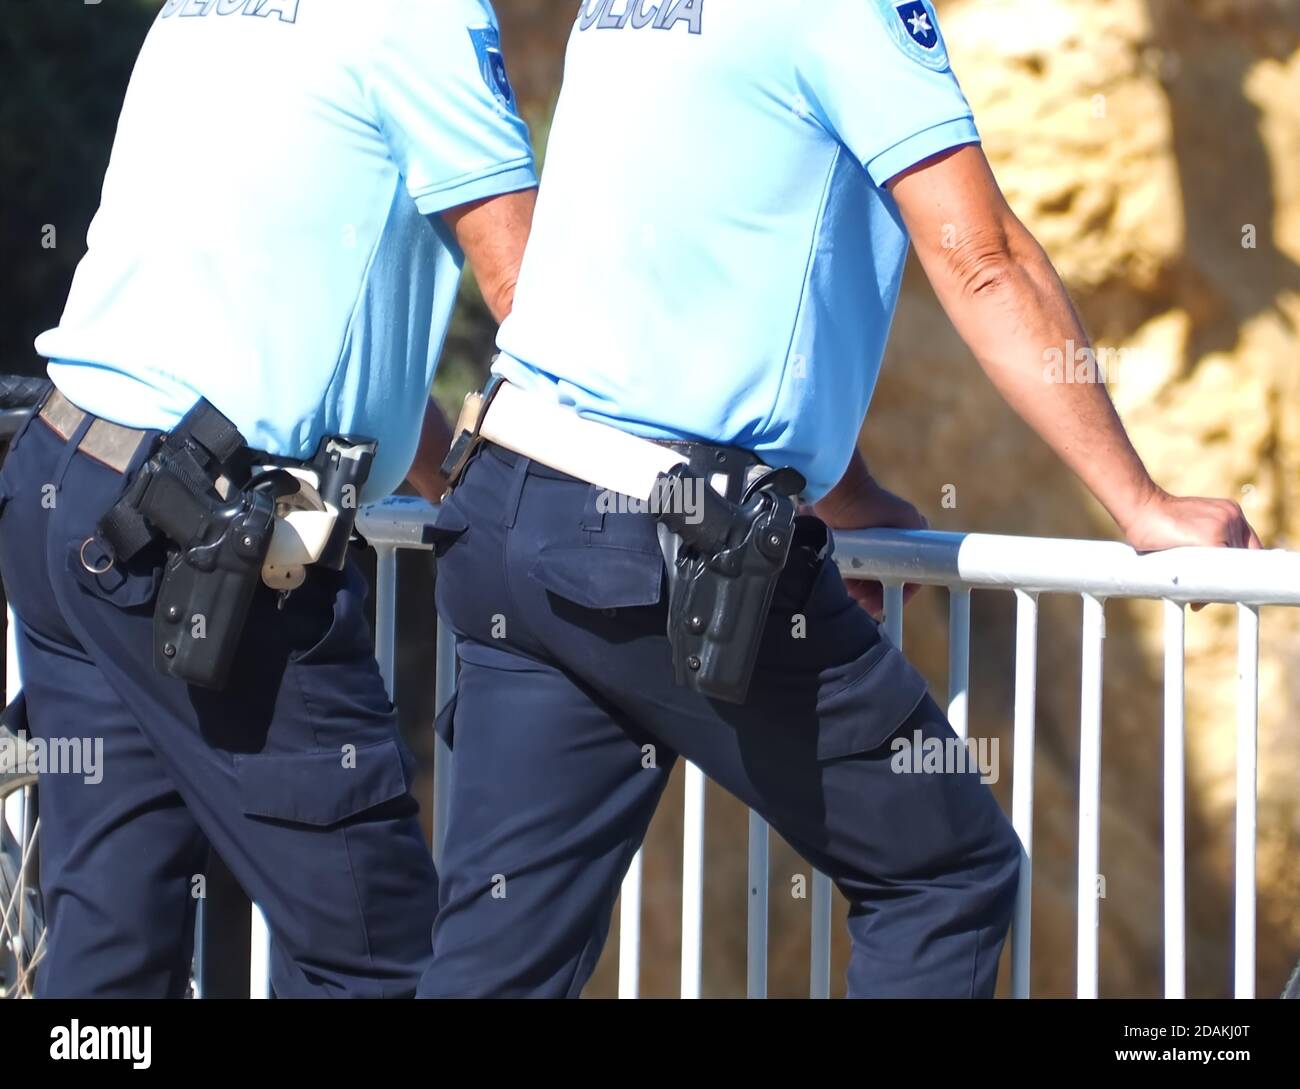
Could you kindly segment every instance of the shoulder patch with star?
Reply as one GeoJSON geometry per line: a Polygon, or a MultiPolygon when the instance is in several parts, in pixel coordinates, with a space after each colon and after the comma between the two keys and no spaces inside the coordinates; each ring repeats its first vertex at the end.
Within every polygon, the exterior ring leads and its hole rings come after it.
{"type": "Polygon", "coordinates": [[[912,59],[936,72],[946,70],[951,64],[932,0],[870,0],[884,21],[887,31],[901,50],[912,59]]]}
{"type": "Polygon", "coordinates": [[[514,91],[511,85],[501,47],[500,35],[495,27],[488,26],[479,28],[471,28],[469,32],[475,48],[484,80],[504,110],[513,111],[516,107],[514,91]]]}

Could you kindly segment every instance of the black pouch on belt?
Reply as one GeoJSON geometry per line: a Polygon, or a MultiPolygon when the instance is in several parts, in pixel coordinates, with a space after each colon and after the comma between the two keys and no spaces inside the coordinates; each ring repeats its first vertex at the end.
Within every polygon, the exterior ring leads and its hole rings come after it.
{"type": "Polygon", "coordinates": [[[154,614],[154,664],[163,673],[202,687],[224,688],[273,534],[276,497],[296,490],[297,484],[287,473],[275,472],[247,481],[250,452],[235,426],[206,401],[201,401],[173,431],[164,436],[150,458],[133,477],[121,499],[100,522],[99,533],[117,559],[128,560],[161,535],[169,547],[154,614]],[[216,481],[224,475],[231,482],[226,497],[217,490],[216,481]]]}
{"type": "Polygon", "coordinates": [[[807,484],[794,469],[772,470],[752,481],[738,505],[724,498],[682,465],[659,478],[651,508],[657,512],[668,570],[668,632],[677,683],[715,699],[736,704],[745,702],[777,582],[786,564],[793,539],[797,496],[807,484]],[[683,503],[688,488],[697,486],[702,503],[683,503]]]}

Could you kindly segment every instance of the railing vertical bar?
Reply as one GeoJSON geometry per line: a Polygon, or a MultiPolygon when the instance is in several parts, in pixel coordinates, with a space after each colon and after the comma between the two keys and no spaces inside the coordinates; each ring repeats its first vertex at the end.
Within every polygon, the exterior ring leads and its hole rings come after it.
{"type": "Polygon", "coordinates": [[[254,903],[251,908],[251,946],[249,979],[250,983],[250,999],[271,999],[270,971],[271,936],[264,912],[254,903]]]}
{"type": "Polygon", "coordinates": [[[1012,996],[1027,999],[1030,995],[1032,914],[1033,820],[1035,754],[1038,599],[1035,595],[1018,589],[1015,593],[1017,607],[1014,712],[1014,736],[1012,800],[1013,824],[1023,846],[1012,940],[1012,996]]]}
{"type": "Polygon", "coordinates": [[[1097,998],[1099,983],[1098,960],[1100,798],[1101,721],[1105,620],[1103,599],[1086,593],[1083,597],[1083,635],[1080,727],[1079,836],[1077,883],[1077,992],[1079,998],[1097,998]]]}
{"type": "Polygon", "coordinates": [[[376,656],[390,699],[395,699],[396,602],[397,580],[397,549],[391,545],[379,545],[375,547],[376,553],[376,656]]]}
{"type": "MultiPolygon", "coordinates": [[[[452,785],[453,753],[442,737],[434,733],[434,780],[433,811],[434,817],[433,856],[436,861],[441,858],[446,839],[452,785]]],[[[455,637],[450,628],[439,619],[436,623],[436,653],[435,710],[440,716],[456,692],[456,654],[455,637]]]]}
{"type": "MultiPolygon", "coordinates": [[[[0,806],[0,855],[9,852],[11,835],[9,828],[9,818],[8,813],[10,804],[18,800],[9,796],[0,806]]],[[[6,980],[16,979],[17,969],[17,958],[7,946],[0,948],[0,972],[6,980]]],[[[21,858],[21,846],[15,838],[14,842],[21,858]]],[[[0,915],[0,933],[4,928],[4,918],[0,915]]],[[[4,904],[0,902],[0,912],[4,911],[4,904]]]]}
{"type": "Polygon", "coordinates": [[[810,999],[828,999],[830,995],[832,901],[833,888],[829,877],[816,870],[813,876],[811,906],[811,929],[810,999]]]}
{"type": "Polygon", "coordinates": [[[1238,678],[1236,856],[1234,930],[1234,993],[1237,998],[1254,998],[1256,991],[1256,870],[1259,653],[1259,616],[1257,607],[1238,605],[1238,678]]]}
{"type": "Polygon", "coordinates": [[[971,590],[965,587],[951,587],[950,592],[949,625],[949,690],[948,713],[949,721],[957,735],[965,741],[968,735],[971,602],[971,590]]]}
{"type": "MultiPolygon", "coordinates": [[[[7,836],[11,835],[19,846],[24,842],[25,807],[23,794],[16,792],[6,798],[0,811],[0,847],[4,844],[7,836]]],[[[21,684],[17,650],[16,618],[10,609],[7,618],[6,641],[6,703],[11,702],[17,697],[21,689],[21,684]]]]}
{"type": "Polygon", "coordinates": [[[885,614],[883,624],[886,635],[895,646],[901,648],[903,644],[904,629],[903,624],[904,602],[903,596],[904,588],[902,584],[885,584],[884,589],[884,600],[885,614]]]}
{"type": "Polygon", "coordinates": [[[622,884],[620,900],[620,923],[618,977],[618,998],[623,999],[635,999],[639,997],[639,976],[641,941],[641,921],[643,866],[643,852],[639,848],[633,858],[622,884]]]}
{"type": "Polygon", "coordinates": [[[205,927],[205,899],[201,898],[197,902],[194,931],[194,952],[192,960],[193,996],[196,1000],[204,998],[207,990],[207,979],[204,935],[205,927]]]}
{"type": "Polygon", "coordinates": [[[1164,938],[1165,998],[1176,999],[1186,998],[1185,883],[1185,606],[1167,599],[1163,604],[1164,618],[1164,732],[1163,774],[1164,938]]]}
{"type": "Polygon", "coordinates": [[[17,621],[12,609],[8,609],[6,633],[6,703],[11,702],[16,698],[21,689],[21,681],[17,637],[17,621]]]}
{"type": "MultiPolygon", "coordinates": [[[[27,791],[11,793],[0,805],[0,852],[5,849],[11,840],[17,849],[17,857],[21,860],[25,838],[27,803],[27,791]]],[[[17,697],[21,687],[17,653],[16,619],[10,609],[7,618],[6,641],[6,702],[10,702],[17,697]]],[[[16,978],[17,958],[6,949],[0,949],[0,968],[4,968],[7,979],[16,978]]],[[[0,902],[0,911],[5,906],[0,902]]]]}
{"type": "MultiPolygon", "coordinates": [[[[22,815],[20,823],[21,835],[19,842],[19,865],[15,884],[22,893],[26,893],[33,866],[39,864],[39,844],[37,840],[39,825],[38,803],[35,786],[25,786],[22,791],[22,815]]],[[[25,895],[20,894],[17,910],[18,934],[22,934],[26,918],[27,905],[25,895]]]]}
{"type": "Polygon", "coordinates": [[[699,999],[701,992],[703,899],[705,777],[697,766],[687,763],[685,771],[685,785],[683,851],[681,998],[699,999]]]}
{"type": "Polygon", "coordinates": [[[748,814],[748,843],[747,952],[747,997],[751,999],[767,998],[768,935],[770,860],[770,838],[768,822],[751,809],[748,814]]]}

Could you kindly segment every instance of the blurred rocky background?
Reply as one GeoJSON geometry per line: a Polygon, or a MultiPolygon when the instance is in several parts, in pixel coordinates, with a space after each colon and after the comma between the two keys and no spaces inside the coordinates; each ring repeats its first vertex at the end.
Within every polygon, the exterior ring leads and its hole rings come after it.
{"type": "MultiPolygon", "coordinates": [[[[1300,547],[1300,0],[938,0],[955,68],[975,109],[991,161],[1013,205],[1052,254],[1100,348],[1114,398],[1157,479],[1172,491],[1239,498],[1268,547],[1300,547]]],[[[0,367],[32,370],[31,337],[55,322],[93,210],[133,52],[158,4],[137,0],[10,2],[0,27],[0,253],[0,367]],[[42,227],[54,223],[60,235],[56,250],[41,248],[42,227]]],[[[1115,537],[1109,519],[997,398],[943,317],[922,275],[909,272],[888,363],[862,442],[878,475],[922,506],[937,528],[1078,537],[1115,537]]],[[[1159,995],[1162,985],[1161,789],[1162,637],[1158,603],[1108,604],[1103,739],[1101,981],[1103,995],[1159,995]]],[[[1236,610],[1214,606],[1188,619],[1188,991],[1196,997],[1230,994],[1235,776],[1236,610]]],[[[1074,988],[1080,603],[1045,598],[1041,623],[1035,821],[1034,994],[1069,995],[1074,988]]],[[[1260,700],[1259,993],[1277,993],[1300,948],[1300,614],[1264,610],[1260,700]]],[[[745,812],[730,797],[709,789],[704,974],[707,995],[745,993],[745,812]]],[[[496,0],[519,98],[543,147],[577,0],[496,0]]],[[[681,776],[660,809],[646,846],[643,994],[675,994],[680,946],[681,776]]],[[[1012,596],[975,594],[970,733],[1001,739],[1000,799],[1010,806],[1012,596]]],[[[430,758],[432,644],[427,560],[405,557],[399,699],[411,741],[430,758]]],[[[771,994],[807,993],[809,901],[791,894],[809,868],[774,838],[771,881],[771,994]]],[[[437,391],[450,408],[482,374],[491,350],[492,326],[471,282],[450,338],[437,391]]],[[[926,590],[909,609],[906,645],[940,692],[946,691],[946,594],[926,590]]],[[[617,926],[589,994],[614,994],[617,926]]],[[[834,989],[841,992],[847,941],[836,927],[834,989]]]]}

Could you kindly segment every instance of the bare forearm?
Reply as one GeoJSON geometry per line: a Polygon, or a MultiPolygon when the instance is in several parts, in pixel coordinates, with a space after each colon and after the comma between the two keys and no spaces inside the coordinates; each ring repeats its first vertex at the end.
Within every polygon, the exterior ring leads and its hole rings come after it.
{"type": "Polygon", "coordinates": [[[1008,206],[979,147],[965,147],[937,157],[896,178],[890,187],[908,225],[918,255],[945,310],[994,385],[1014,410],[1050,445],[1124,528],[1158,491],[1129,440],[1101,381],[1062,381],[1080,350],[1091,351],[1088,339],[1065,288],[1043,250],[1008,206]]]}
{"type": "Polygon", "coordinates": [[[512,310],[515,289],[532,221],[536,200],[536,189],[527,189],[452,209],[443,214],[474,271],[482,295],[494,319],[501,323],[512,310]]]}
{"type": "Polygon", "coordinates": [[[927,273],[949,316],[1002,396],[1062,458],[1112,515],[1134,547],[1145,552],[1189,545],[1260,548],[1260,542],[1238,506],[1232,501],[1169,496],[1151,480],[1115,412],[1081,324],[1063,285],[1042,249],[1010,209],[980,148],[969,145],[933,156],[888,183],[927,273]]]}
{"type": "Polygon", "coordinates": [[[863,495],[869,492],[875,485],[862,454],[855,449],[848,467],[835,487],[813,506],[814,512],[833,528],[845,528],[855,516],[857,507],[863,495]]]}
{"type": "Polygon", "coordinates": [[[440,470],[452,442],[451,429],[441,409],[432,398],[428,401],[423,423],[420,442],[416,457],[406,480],[425,498],[432,502],[438,502],[447,490],[447,480],[440,470]]]}
{"type": "Polygon", "coordinates": [[[1017,225],[1008,244],[1009,258],[986,265],[974,281],[943,300],[951,319],[1004,399],[1052,448],[1091,491],[1123,529],[1158,490],[1130,440],[1112,404],[1089,341],[1062,282],[1039,245],[1017,225]]]}
{"type": "MultiPolygon", "coordinates": [[[[512,310],[516,285],[530,229],[536,198],[536,189],[529,189],[502,195],[448,210],[442,214],[475,273],[481,293],[494,319],[500,323],[512,310]]],[[[437,403],[430,398],[426,409],[418,452],[407,479],[425,498],[436,502],[446,493],[448,483],[441,469],[453,439],[451,428],[437,403]]]]}

